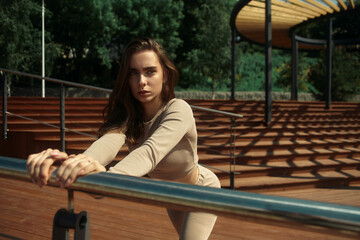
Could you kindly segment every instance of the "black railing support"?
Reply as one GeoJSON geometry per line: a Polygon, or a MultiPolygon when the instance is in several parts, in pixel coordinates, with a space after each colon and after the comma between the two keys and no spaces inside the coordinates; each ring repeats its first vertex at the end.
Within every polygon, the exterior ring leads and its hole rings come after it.
{"type": "Polygon", "coordinates": [[[326,72],[327,82],[327,86],[326,91],[327,89],[326,100],[326,109],[330,109],[331,107],[331,101],[332,95],[331,97],[332,79],[332,55],[332,19],[330,16],[328,24],[328,28],[327,43],[326,41],[327,47],[327,61],[326,72]]]}
{"type": "Polygon", "coordinates": [[[7,86],[7,82],[6,73],[3,72],[1,75],[2,75],[2,85],[3,89],[2,104],[2,113],[3,131],[3,139],[6,140],[7,140],[8,136],[7,121],[7,99],[8,95],[7,86]]]}
{"type": "Polygon", "coordinates": [[[293,100],[297,101],[298,99],[298,41],[296,40],[296,36],[294,31],[292,34],[292,75],[291,94],[291,100],[293,100]]]}
{"type": "Polygon", "coordinates": [[[234,100],[235,98],[235,45],[236,31],[233,27],[231,30],[231,100],[234,100]]]}
{"type": "Polygon", "coordinates": [[[230,137],[231,141],[230,143],[231,147],[230,158],[230,189],[235,189],[235,183],[236,165],[236,120],[233,116],[231,119],[231,133],[230,137]]]}
{"type": "Polygon", "coordinates": [[[269,126],[272,120],[272,31],[271,8],[271,0],[266,0],[265,11],[265,66],[265,126],[269,126]]]}
{"type": "Polygon", "coordinates": [[[90,228],[89,217],[87,213],[83,211],[78,214],[74,214],[74,192],[72,189],[68,189],[68,210],[64,209],[60,209],[55,215],[53,223],[53,240],[69,240],[69,229],[74,229],[74,240],[81,240],[90,239],[90,228]]]}
{"type": "Polygon", "coordinates": [[[235,174],[232,170],[230,173],[230,189],[234,190],[235,188],[235,174]]]}
{"type": "Polygon", "coordinates": [[[65,135],[65,88],[63,84],[61,84],[60,87],[60,142],[60,147],[61,151],[65,152],[66,148],[65,135]]]}
{"type": "Polygon", "coordinates": [[[74,229],[74,240],[85,240],[90,239],[90,226],[89,217],[87,212],[83,211],[78,214],[72,213],[65,209],[59,209],[55,215],[53,222],[53,233],[52,240],[69,240],[69,229],[74,229]]]}

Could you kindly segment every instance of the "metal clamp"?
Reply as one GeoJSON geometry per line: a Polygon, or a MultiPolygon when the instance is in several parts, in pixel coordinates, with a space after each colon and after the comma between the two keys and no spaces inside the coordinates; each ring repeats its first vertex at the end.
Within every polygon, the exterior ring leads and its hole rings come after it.
{"type": "Polygon", "coordinates": [[[68,200],[69,210],[63,209],[58,210],[56,214],[53,221],[53,233],[52,240],[69,240],[69,229],[74,229],[74,240],[86,240],[90,239],[90,224],[89,217],[87,212],[83,211],[77,214],[73,213],[73,191],[68,189],[68,200]]]}

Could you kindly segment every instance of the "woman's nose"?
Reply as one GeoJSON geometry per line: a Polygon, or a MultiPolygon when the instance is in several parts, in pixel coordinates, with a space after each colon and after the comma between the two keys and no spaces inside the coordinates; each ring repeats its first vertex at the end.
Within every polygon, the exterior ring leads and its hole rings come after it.
{"type": "Polygon", "coordinates": [[[142,74],[140,74],[139,77],[139,83],[141,86],[145,86],[147,82],[146,77],[142,74]]]}

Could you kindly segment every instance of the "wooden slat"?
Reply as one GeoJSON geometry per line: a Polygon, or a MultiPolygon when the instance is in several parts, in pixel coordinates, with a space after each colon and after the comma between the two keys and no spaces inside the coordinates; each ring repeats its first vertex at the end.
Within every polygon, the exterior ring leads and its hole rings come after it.
{"type": "MultiPolygon", "coordinates": [[[[249,14],[257,14],[258,17],[263,18],[265,15],[265,8],[253,7],[255,6],[246,5],[240,13],[241,15],[239,16],[245,16],[249,14]]],[[[279,11],[273,11],[272,14],[272,19],[275,17],[283,18],[285,22],[286,21],[288,20],[295,19],[306,20],[307,18],[306,17],[296,16],[286,13],[279,11]]],[[[260,2],[259,4],[261,4],[260,2]]]]}
{"type": "MultiPolygon", "coordinates": [[[[247,25],[248,24],[255,25],[259,24],[263,25],[265,23],[264,18],[260,18],[252,15],[246,15],[248,16],[243,16],[236,21],[236,25],[243,26],[247,25]]],[[[273,29],[274,29],[278,26],[286,26],[290,27],[294,25],[295,24],[301,23],[301,20],[291,19],[286,19],[289,21],[284,21],[285,19],[283,18],[274,16],[272,20],[273,25],[273,29]]]]}
{"type": "MultiPolygon", "coordinates": [[[[283,15],[295,17],[305,20],[307,19],[309,15],[308,14],[304,15],[304,14],[298,11],[292,10],[291,8],[287,8],[282,6],[278,6],[273,4],[272,7],[272,14],[276,12],[281,13],[285,14],[283,15]]],[[[265,3],[263,2],[252,1],[246,6],[250,6],[257,7],[263,9],[265,9],[265,3]]]]}
{"type": "Polygon", "coordinates": [[[353,0],[350,0],[351,5],[353,9],[355,9],[355,5],[353,0]]]}
{"type": "Polygon", "coordinates": [[[333,9],[330,8],[319,2],[315,0],[303,0],[325,11],[328,13],[333,13],[333,9]]]}
{"type": "Polygon", "coordinates": [[[283,2],[279,0],[272,0],[272,2],[274,5],[278,5],[288,9],[293,9],[295,11],[303,13],[304,15],[309,17],[310,18],[317,17],[321,15],[318,13],[316,13],[305,8],[297,6],[297,5],[286,2],[283,2]]]}
{"type": "MultiPolygon", "coordinates": [[[[249,11],[245,11],[238,16],[236,20],[236,24],[238,23],[251,21],[252,22],[256,22],[260,23],[265,22],[264,18],[264,14],[266,14],[260,9],[256,9],[249,11]]],[[[272,23],[277,22],[280,24],[285,24],[291,26],[292,26],[299,23],[303,21],[304,20],[294,17],[288,16],[284,16],[284,14],[273,13],[272,18],[272,23]]]]}
{"type": "Polygon", "coordinates": [[[294,4],[309,10],[320,14],[323,15],[325,15],[327,12],[310,4],[307,3],[299,0],[287,0],[290,2],[294,4]]]}
{"type": "Polygon", "coordinates": [[[347,10],[347,6],[345,4],[342,0],[337,0],[344,10],[347,10]]]}
{"type": "Polygon", "coordinates": [[[339,12],[340,10],[340,8],[331,1],[329,0],[321,0],[323,1],[328,5],[334,9],[335,11],[339,12]]]}

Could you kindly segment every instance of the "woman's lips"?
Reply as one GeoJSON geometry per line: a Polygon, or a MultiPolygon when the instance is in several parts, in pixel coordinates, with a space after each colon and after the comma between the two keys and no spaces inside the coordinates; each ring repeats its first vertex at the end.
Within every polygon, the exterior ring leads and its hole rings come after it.
{"type": "Polygon", "coordinates": [[[149,93],[149,91],[141,90],[143,91],[139,91],[138,94],[141,95],[145,95],[149,93]]]}

